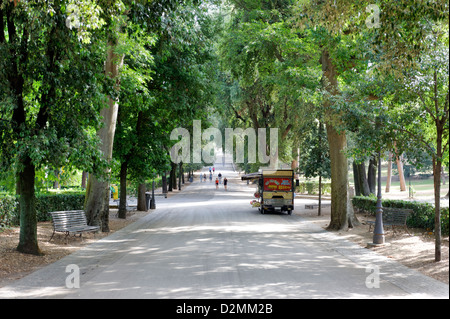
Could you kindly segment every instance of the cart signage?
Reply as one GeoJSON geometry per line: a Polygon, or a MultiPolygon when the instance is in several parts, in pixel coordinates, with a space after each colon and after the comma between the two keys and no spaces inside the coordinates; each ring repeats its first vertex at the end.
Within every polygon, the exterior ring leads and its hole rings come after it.
{"type": "Polygon", "coordinates": [[[290,178],[286,178],[280,177],[282,178],[264,178],[264,191],[291,191],[292,189],[292,181],[290,178]]]}

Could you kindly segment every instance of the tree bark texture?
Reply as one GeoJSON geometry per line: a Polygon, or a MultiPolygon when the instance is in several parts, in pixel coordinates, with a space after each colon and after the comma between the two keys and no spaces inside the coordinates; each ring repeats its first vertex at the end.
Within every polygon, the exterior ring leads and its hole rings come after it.
{"type": "Polygon", "coordinates": [[[31,158],[27,156],[22,163],[24,167],[22,171],[18,173],[19,189],[20,194],[19,199],[20,225],[20,230],[19,243],[17,249],[19,252],[36,255],[43,255],[38,246],[37,233],[37,220],[35,204],[35,192],[34,188],[35,180],[35,167],[32,162],[31,158]]]}
{"type": "MultiPolygon", "coordinates": [[[[109,232],[109,181],[90,176],[87,189],[85,210],[88,224],[94,226],[101,226],[102,232],[109,232]]],[[[101,150],[106,161],[111,162],[118,110],[118,101],[109,96],[107,107],[103,108],[100,113],[102,119],[103,125],[97,133],[101,141],[101,150]]],[[[106,61],[105,66],[105,72],[111,79],[118,79],[119,70],[123,64],[124,55],[115,54],[115,42],[109,41],[106,61]]],[[[116,89],[118,90],[120,86],[119,80],[116,80],[116,89]]],[[[104,172],[109,176],[110,172],[104,172]]]]}
{"type": "Polygon", "coordinates": [[[137,210],[140,211],[147,211],[146,202],[146,195],[145,197],[146,189],[146,185],[145,183],[141,183],[138,187],[138,193],[137,210]]]}
{"type": "Polygon", "coordinates": [[[120,188],[119,197],[120,201],[119,202],[118,217],[122,219],[126,219],[127,209],[126,210],[127,204],[127,173],[128,163],[126,160],[121,164],[120,175],[120,188]]]}
{"type": "MultiPolygon", "coordinates": [[[[358,224],[352,208],[349,202],[348,193],[348,160],[345,154],[345,150],[347,146],[346,131],[341,131],[336,128],[336,124],[341,122],[341,115],[331,109],[331,100],[326,100],[324,104],[327,134],[330,150],[331,172],[331,220],[328,229],[333,230],[340,230],[358,224]]],[[[340,93],[338,91],[337,71],[330,56],[326,49],[322,51],[321,61],[323,77],[322,78],[323,85],[330,95],[334,96],[340,93]]]]}
{"type": "Polygon", "coordinates": [[[406,191],[406,184],[405,180],[403,167],[402,156],[397,156],[396,158],[397,168],[399,176],[400,184],[400,191],[406,191]]]}
{"type": "Polygon", "coordinates": [[[387,174],[387,178],[385,191],[386,193],[390,192],[391,181],[392,177],[392,152],[389,152],[388,167],[387,174]]]}
{"type": "Polygon", "coordinates": [[[369,184],[368,183],[365,170],[365,162],[357,163],[354,160],[353,164],[354,178],[355,188],[355,192],[357,196],[369,196],[370,194],[369,184]]]}
{"type": "MultiPolygon", "coordinates": [[[[442,162],[439,160],[443,157],[437,157],[439,158],[434,157],[433,160],[434,187],[435,211],[435,227],[434,231],[435,235],[435,261],[437,262],[441,261],[441,238],[440,205],[440,201],[441,181],[441,177],[440,173],[441,173],[442,162]]],[[[439,146],[442,145],[438,145],[438,154],[439,152],[439,146]]]]}
{"type": "Polygon", "coordinates": [[[338,133],[331,124],[327,124],[327,132],[330,149],[331,171],[331,177],[332,181],[331,186],[331,220],[328,229],[333,230],[338,230],[348,228],[348,198],[347,193],[348,181],[347,158],[344,152],[347,143],[345,132],[338,133]]]}
{"type": "Polygon", "coordinates": [[[376,176],[378,163],[376,155],[375,157],[373,154],[370,158],[369,163],[369,165],[367,177],[367,181],[369,188],[370,193],[375,195],[376,193],[376,176]]]}

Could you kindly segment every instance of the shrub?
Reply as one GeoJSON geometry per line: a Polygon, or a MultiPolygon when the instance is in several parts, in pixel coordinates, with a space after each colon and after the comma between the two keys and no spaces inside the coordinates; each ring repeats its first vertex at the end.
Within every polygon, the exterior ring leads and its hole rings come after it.
{"type": "Polygon", "coordinates": [[[17,209],[17,200],[15,196],[5,196],[0,198],[0,229],[6,228],[18,224],[18,221],[17,216],[18,216],[17,209]]]}
{"type": "MultiPolygon", "coordinates": [[[[311,182],[300,182],[298,187],[297,185],[296,190],[296,192],[302,194],[306,194],[313,195],[318,194],[319,190],[319,183],[310,181],[311,182]]],[[[331,183],[329,182],[322,182],[322,194],[330,194],[331,192],[331,183]]]]}
{"type": "MultiPolygon", "coordinates": [[[[83,210],[85,195],[81,194],[60,194],[52,195],[44,194],[46,195],[38,194],[36,197],[36,207],[37,221],[39,222],[51,220],[48,212],[56,211],[79,210],[83,210]]],[[[19,217],[18,200],[16,196],[7,196],[0,198],[0,228],[15,226],[19,226],[19,217]]]]}
{"type": "Polygon", "coordinates": [[[46,221],[50,220],[49,212],[58,211],[83,210],[84,206],[85,194],[59,194],[55,195],[36,195],[36,205],[37,221],[46,221]]]}
{"type": "MultiPolygon", "coordinates": [[[[434,230],[434,222],[435,210],[432,204],[412,201],[394,200],[382,200],[382,206],[385,207],[412,209],[413,213],[408,217],[407,224],[410,227],[434,230]]],[[[373,196],[368,197],[360,196],[356,196],[352,199],[352,203],[355,210],[375,215],[376,209],[377,198],[373,196]]],[[[441,211],[441,226],[443,235],[448,235],[449,231],[449,209],[444,207],[441,211]]]]}
{"type": "Polygon", "coordinates": [[[449,207],[445,207],[447,208],[442,208],[441,213],[441,230],[442,234],[448,236],[449,234],[449,207]]]}

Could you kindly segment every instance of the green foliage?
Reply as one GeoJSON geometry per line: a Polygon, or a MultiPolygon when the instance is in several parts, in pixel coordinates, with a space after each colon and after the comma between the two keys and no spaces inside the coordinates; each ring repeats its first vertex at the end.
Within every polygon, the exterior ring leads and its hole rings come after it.
{"type": "Polygon", "coordinates": [[[18,212],[17,208],[18,202],[16,197],[14,196],[6,196],[4,197],[0,197],[0,231],[4,228],[10,227],[18,224],[18,212]]]}
{"type": "Polygon", "coordinates": [[[48,212],[57,211],[82,210],[84,206],[85,194],[68,194],[46,195],[40,195],[42,194],[36,196],[36,203],[37,221],[47,221],[51,219],[48,212]]]}
{"type": "Polygon", "coordinates": [[[441,230],[442,234],[447,235],[449,235],[449,207],[446,207],[441,209],[441,230]]]}
{"type": "MultiPolygon", "coordinates": [[[[36,204],[37,222],[50,221],[50,216],[47,212],[58,211],[79,210],[83,210],[85,195],[83,194],[60,194],[54,195],[40,194],[36,196],[36,204]]],[[[15,196],[6,196],[0,198],[0,229],[13,226],[18,226],[19,220],[18,198],[15,196]]]]}
{"type": "MultiPolygon", "coordinates": [[[[312,195],[318,194],[319,190],[319,183],[315,181],[308,181],[306,182],[300,182],[298,187],[297,185],[296,190],[296,192],[301,194],[305,194],[312,195]]],[[[330,194],[331,192],[331,183],[329,182],[322,182],[322,194],[330,194]]]]}
{"type": "Polygon", "coordinates": [[[313,120],[311,109],[320,98],[317,89],[320,85],[320,66],[316,63],[319,59],[319,50],[312,31],[293,32],[291,5],[292,1],[261,1],[232,1],[236,9],[229,13],[230,18],[225,24],[224,31],[219,42],[218,50],[221,64],[228,91],[225,98],[228,102],[230,125],[246,128],[279,128],[278,150],[280,158],[287,162],[292,160],[292,150],[298,147],[295,143],[301,137],[303,129],[313,120]]]}
{"type": "Polygon", "coordinates": [[[326,178],[330,178],[331,176],[329,149],[327,137],[324,127],[322,123],[315,123],[309,127],[309,131],[300,146],[301,153],[299,165],[299,170],[301,174],[307,178],[317,177],[320,176],[326,178]]]}
{"type": "MultiPolygon", "coordinates": [[[[435,209],[431,204],[413,201],[393,200],[382,200],[382,207],[388,207],[410,209],[414,211],[408,218],[407,223],[408,227],[420,228],[427,230],[434,230],[434,223],[435,209]]],[[[352,200],[353,207],[361,212],[369,213],[375,216],[377,199],[375,196],[368,197],[360,196],[355,196],[352,200]]],[[[449,212],[448,208],[443,208],[441,211],[441,222],[442,234],[449,234],[449,212]]]]}

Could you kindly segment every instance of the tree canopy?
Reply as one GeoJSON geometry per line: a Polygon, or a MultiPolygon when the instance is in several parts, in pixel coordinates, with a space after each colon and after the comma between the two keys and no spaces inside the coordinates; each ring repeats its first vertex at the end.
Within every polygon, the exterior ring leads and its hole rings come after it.
{"type": "MultiPolygon", "coordinates": [[[[42,170],[58,171],[62,168],[90,172],[85,207],[88,222],[108,232],[110,180],[120,175],[123,210],[129,182],[142,185],[170,171],[172,184],[178,164],[171,162],[169,151],[176,141],[169,139],[174,128],[186,128],[191,134],[194,121],[201,120],[204,128],[215,123],[222,131],[226,128],[278,129],[278,160],[293,165],[301,151],[299,170],[306,176],[329,176],[331,180],[332,210],[329,229],[344,229],[358,224],[348,199],[349,159],[353,159],[354,169],[364,170],[365,161],[370,160],[372,172],[378,156],[390,152],[400,155],[405,152],[419,162],[424,155],[431,159],[434,173],[436,220],[436,255],[438,260],[440,242],[439,223],[440,169],[448,167],[449,73],[448,3],[442,0],[357,1],[351,0],[169,0],[53,0],[0,0],[0,176],[12,179],[20,202],[21,236],[18,249],[23,252],[40,254],[36,237],[35,178],[42,170]]],[[[258,170],[264,163],[250,163],[246,152],[243,166],[246,171],[258,170]]]]}

